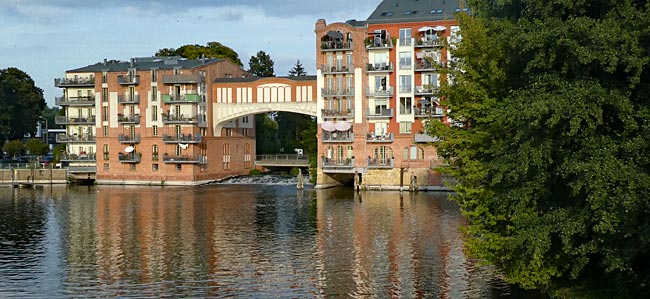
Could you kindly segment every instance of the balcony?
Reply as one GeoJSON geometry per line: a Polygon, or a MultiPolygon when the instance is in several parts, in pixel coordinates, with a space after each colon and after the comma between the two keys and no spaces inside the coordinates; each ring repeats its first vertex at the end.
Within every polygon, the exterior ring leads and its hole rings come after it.
{"type": "Polygon", "coordinates": [[[84,97],[67,97],[69,98],[61,97],[56,97],[55,100],[55,104],[58,106],[94,106],[95,104],[95,97],[93,96],[88,96],[84,97]]]}
{"type": "Polygon", "coordinates": [[[429,84],[430,85],[416,86],[415,91],[415,95],[417,96],[419,95],[420,96],[435,95],[433,94],[437,92],[437,87],[433,85],[429,84]]]}
{"type": "Polygon", "coordinates": [[[119,153],[118,157],[120,162],[123,163],[129,163],[131,164],[136,163],[140,163],[141,161],[142,156],[141,153],[129,153],[125,154],[123,153],[119,153]]]}
{"type": "Polygon", "coordinates": [[[185,75],[163,75],[162,78],[162,83],[165,84],[196,84],[201,83],[205,80],[204,79],[200,74],[189,74],[185,75]]]}
{"type": "Polygon", "coordinates": [[[97,116],[93,115],[92,116],[84,117],[78,117],[56,116],[55,119],[55,123],[61,125],[79,124],[84,125],[91,125],[95,124],[96,117],[97,116]]]}
{"type": "Polygon", "coordinates": [[[394,67],[393,63],[389,63],[387,64],[367,64],[366,69],[367,73],[381,73],[392,72],[394,71],[394,67]]]}
{"type": "Polygon", "coordinates": [[[139,104],[140,102],[140,96],[138,95],[129,95],[127,96],[123,95],[119,95],[118,98],[118,104],[139,104]]]}
{"type": "Polygon", "coordinates": [[[370,143],[390,143],[394,141],[394,137],[393,133],[391,133],[380,135],[375,135],[373,132],[372,134],[368,134],[367,137],[366,141],[370,143]]]}
{"type": "Polygon", "coordinates": [[[175,155],[163,154],[163,162],[167,163],[168,164],[197,164],[202,163],[203,160],[204,162],[204,157],[199,155],[175,155]]]}
{"type": "Polygon", "coordinates": [[[368,169],[390,169],[394,168],[394,160],[393,158],[385,159],[380,159],[368,158],[368,169]]]}
{"type": "Polygon", "coordinates": [[[339,160],[329,159],[331,158],[321,157],[321,167],[323,172],[336,173],[352,173],[355,169],[355,159],[351,158],[339,160]]]}
{"type": "Polygon", "coordinates": [[[435,136],[431,136],[426,134],[414,134],[414,142],[417,143],[429,143],[438,142],[439,140],[439,138],[435,136]]]}
{"type": "Polygon", "coordinates": [[[366,48],[366,49],[370,50],[385,49],[392,49],[393,47],[393,42],[391,38],[370,37],[365,40],[366,48]]]}
{"type": "Polygon", "coordinates": [[[322,109],[321,112],[324,119],[345,118],[350,118],[354,117],[354,109],[322,109]]]}
{"type": "Polygon", "coordinates": [[[162,99],[163,103],[170,104],[175,104],[194,103],[198,103],[201,101],[201,97],[198,93],[194,92],[190,93],[187,93],[183,95],[165,94],[162,95],[162,99]]]}
{"type": "Polygon", "coordinates": [[[333,89],[322,88],[321,90],[323,97],[335,97],[350,96],[354,96],[354,88],[331,88],[333,89]]]}
{"type": "Polygon", "coordinates": [[[352,65],[347,65],[331,66],[321,65],[321,70],[322,74],[350,74],[354,73],[354,66],[352,65]]]}
{"type": "Polygon", "coordinates": [[[118,123],[121,124],[139,124],[140,122],[140,115],[136,114],[137,115],[128,115],[118,114],[118,123]]]}
{"type": "Polygon", "coordinates": [[[164,134],[162,135],[163,139],[163,143],[181,143],[192,144],[201,143],[202,139],[202,135],[200,134],[192,135],[194,134],[184,134],[174,135],[164,134]]]}
{"type": "Polygon", "coordinates": [[[394,115],[394,110],[391,108],[382,108],[378,107],[373,109],[369,108],[367,110],[367,118],[372,119],[392,118],[394,115]]]}
{"type": "Polygon", "coordinates": [[[438,118],[442,118],[444,114],[444,110],[441,108],[436,108],[429,106],[425,106],[423,107],[418,107],[414,108],[415,116],[417,118],[429,117],[438,118]]]}
{"type": "Polygon", "coordinates": [[[96,156],[95,152],[90,154],[62,154],[57,156],[60,161],[65,162],[95,162],[96,160],[96,156]]]}
{"type": "Polygon", "coordinates": [[[129,135],[125,134],[122,134],[118,135],[118,141],[123,144],[136,144],[141,142],[141,138],[140,134],[129,135]]]}
{"type": "Polygon", "coordinates": [[[321,140],[324,143],[350,143],[354,142],[354,133],[350,130],[342,132],[340,131],[327,132],[329,131],[323,131],[322,135],[321,140]]]}
{"type": "Polygon", "coordinates": [[[75,135],[61,134],[57,134],[56,137],[56,142],[59,143],[95,143],[96,141],[96,137],[92,135],[80,135],[82,136],[75,135]]]}
{"type": "Polygon", "coordinates": [[[383,88],[385,87],[376,88],[372,90],[369,88],[367,88],[366,93],[367,96],[371,96],[376,98],[383,97],[392,97],[394,94],[394,90],[392,86],[386,86],[388,87],[383,88]]]}
{"type": "Polygon", "coordinates": [[[415,48],[425,48],[442,47],[443,45],[442,39],[437,39],[418,38],[417,40],[416,38],[415,48]]]}
{"type": "Polygon", "coordinates": [[[415,71],[422,72],[432,72],[437,70],[439,64],[433,63],[424,59],[417,59],[415,65],[415,71]]]}
{"type": "Polygon", "coordinates": [[[121,75],[117,77],[118,84],[123,85],[136,85],[140,84],[140,76],[138,75],[121,75]]]}
{"type": "Polygon", "coordinates": [[[323,52],[332,51],[349,51],[353,49],[353,42],[335,41],[321,41],[321,49],[323,52]]]}
{"type": "Polygon", "coordinates": [[[186,115],[182,114],[178,115],[162,113],[162,118],[163,124],[198,124],[199,122],[197,116],[198,115],[186,115]]]}
{"type": "Polygon", "coordinates": [[[95,77],[93,76],[89,76],[87,77],[64,78],[56,78],[55,81],[55,86],[64,88],[65,87],[94,87],[95,85],[95,77]]]}

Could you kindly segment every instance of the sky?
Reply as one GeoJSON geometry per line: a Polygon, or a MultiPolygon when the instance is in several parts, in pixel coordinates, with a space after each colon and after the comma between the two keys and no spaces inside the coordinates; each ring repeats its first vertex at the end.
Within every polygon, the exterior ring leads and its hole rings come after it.
{"type": "Polygon", "coordinates": [[[44,92],[44,98],[49,107],[54,107],[54,97],[62,95],[62,90],[54,86],[54,79],[64,76],[65,71],[93,64],[107,59],[128,60],[133,57],[150,57],[160,48],[176,48],[188,44],[204,45],[211,41],[217,41],[235,50],[247,70],[249,58],[262,49],[274,59],[276,76],[285,76],[299,59],[310,75],[315,75],[316,44],[314,31],[316,20],[324,17],[328,24],[354,19],[365,20],[382,1],[379,0],[207,0],[0,0],[0,69],[16,67],[27,73],[44,92]]]}

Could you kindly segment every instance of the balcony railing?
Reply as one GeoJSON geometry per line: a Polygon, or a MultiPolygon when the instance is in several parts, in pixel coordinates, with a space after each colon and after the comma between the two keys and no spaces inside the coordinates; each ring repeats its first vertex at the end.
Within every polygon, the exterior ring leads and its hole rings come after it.
{"type": "Polygon", "coordinates": [[[138,75],[121,75],[117,77],[118,84],[123,85],[136,85],[140,84],[140,76],[138,75]]]}
{"type": "Polygon", "coordinates": [[[163,113],[162,118],[163,124],[198,124],[199,122],[197,116],[198,115],[188,115],[182,114],[178,115],[172,114],[167,114],[163,113]]]}
{"type": "Polygon", "coordinates": [[[387,86],[386,88],[382,88],[376,89],[378,88],[373,89],[367,88],[366,93],[367,96],[378,97],[392,97],[394,94],[394,90],[392,86],[387,86]]]}
{"type": "Polygon", "coordinates": [[[369,169],[390,169],[394,168],[394,159],[392,158],[386,159],[382,159],[369,158],[367,159],[369,169]]]}
{"type": "Polygon", "coordinates": [[[129,96],[122,95],[118,95],[118,103],[121,104],[139,104],[140,102],[140,96],[138,95],[127,95],[129,96]]]}
{"type": "Polygon", "coordinates": [[[342,73],[340,74],[347,73],[354,73],[354,67],[353,65],[349,65],[331,66],[321,65],[321,72],[324,74],[333,74],[342,73]]]}
{"type": "Polygon", "coordinates": [[[118,114],[118,123],[123,124],[139,124],[140,122],[140,115],[136,114],[137,115],[128,115],[118,114]]]}
{"type": "Polygon", "coordinates": [[[196,164],[201,163],[205,160],[203,156],[199,155],[175,155],[163,154],[163,162],[170,164],[196,164]]]}
{"type": "Polygon", "coordinates": [[[435,136],[431,136],[426,134],[414,134],[414,142],[419,143],[425,143],[438,142],[439,140],[439,138],[435,136]]]}
{"type": "Polygon", "coordinates": [[[391,72],[395,71],[394,70],[394,65],[391,61],[391,63],[385,64],[367,64],[366,69],[367,72],[372,73],[391,72]]]}
{"type": "Polygon", "coordinates": [[[443,109],[432,107],[414,107],[415,117],[430,117],[439,118],[443,117],[444,113],[443,109]]]}
{"type": "Polygon", "coordinates": [[[128,134],[122,134],[118,135],[118,141],[123,144],[134,144],[139,143],[141,142],[141,138],[140,134],[135,134],[132,136],[128,134]]]}
{"type": "Polygon", "coordinates": [[[67,97],[69,98],[61,97],[56,97],[55,100],[55,104],[58,106],[94,106],[95,104],[95,97],[93,96],[87,96],[83,97],[67,97]]]}
{"type": "Polygon", "coordinates": [[[342,170],[342,171],[354,169],[355,165],[355,159],[353,158],[348,158],[339,160],[323,157],[321,160],[321,164],[323,171],[331,171],[342,170]]]}
{"type": "Polygon", "coordinates": [[[416,39],[416,43],[414,47],[419,48],[442,47],[443,43],[441,39],[432,39],[418,38],[420,39],[416,39]]]}
{"type": "Polygon", "coordinates": [[[367,117],[372,119],[383,118],[392,118],[394,115],[394,110],[391,108],[377,108],[373,109],[369,108],[367,110],[367,117]]]}
{"type": "Polygon", "coordinates": [[[95,143],[96,139],[96,137],[92,135],[83,135],[79,136],[79,135],[57,134],[56,137],[56,142],[59,143],[95,143]]]}
{"type": "Polygon", "coordinates": [[[378,143],[389,143],[394,141],[394,137],[393,133],[391,133],[380,135],[376,135],[373,133],[367,135],[367,142],[378,143]]]}
{"type": "Polygon", "coordinates": [[[324,51],[339,51],[352,50],[353,48],[353,42],[335,41],[321,41],[321,50],[324,51]]]}
{"type": "Polygon", "coordinates": [[[163,134],[163,142],[166,143],[200,143],[202,140],[202,135],[200,134],[192,135],[194,134],[185,134],[173,135],[163,134]]]}
{"type": "Polygon", "coordinates": [[[322,117],[326,119],[339,118],[350,118],[354,116],[354,109],[323,109],[321,110],[322,114],[322,117]]]}
{"type": "Polygon", "coordinates": [[[349,130],[344,132],[338,131],[331,132],[325,131],[324,130],[322,134],[321,141],[324,143],[349,143],[354,142],[354,133],[349,130]]]}
{"type": "Polygon", "coordinates": [[[94,153],[87,154],[83,153],[84,154],[65,154],[59,155],[57,156],[60,161],[71,162],[92,162],[96,161],[96,154],[94,153]]]}
{"type": "Polygon", "coordinates": [[[55,123],[58,124],[62,125],[73,124],[95,124],[96,117],[97,116],[93,115],[92,116],[80,117],[55,116],[55,123]]]}
{"type": "Polygon", "coordinates": [[[366,41],[366,47],[368,50],[379,49],[392,49],[393,47],[393,42],[391,38],[387,38],[369,37],[366,41]]]}
{"type": "Polygon", "coordinates": [[[142,157],[141,153],[129,153],[125,154],[123,153],[119,153],[118,157],[120,162],[123,163],[140,163],[142,159],[142,157]]]}
{"type": "Polygon", "coordinates": [[[173,104],[192,103],[199,103],[201,100],[201,96],[197,93],[187,93],[183,95],[165,94],[162,95],[162,99],[163,103],[173,104]]]}
{"type": "Polygon", "coordinates": [[[437,87],[432,85],[426,85],[422,86],[416,86],[415,91],[415,95],[432,95],[437,91],[437,87]]]}
{"type": "Polygon", "coordinates": [[[90,76],[86,77],[64,78],[56,78],[55,81],[55,86],[58,87],[91,87],[95,85],[95,77],[93,76],[90,76]]]}
{"type": "Polygon", "coordinates": [[[344,96],[354,96],[354,88],[335,88],[331,89],[323,88],[321,90],[323,96],[327,97],[344,96]]]}
{"type": "Polygon", "coordinates": [[[189,74],[185,75],[163,75],[162,78],[162,83],[165,84],[196,84],[200,83],[204,81],[204,78],[199,74],[189,74]]]}

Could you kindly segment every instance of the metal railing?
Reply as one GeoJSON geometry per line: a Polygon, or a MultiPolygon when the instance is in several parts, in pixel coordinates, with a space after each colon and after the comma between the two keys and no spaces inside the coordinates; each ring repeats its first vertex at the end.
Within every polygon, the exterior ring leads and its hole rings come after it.
{"type": "Polygon", "coordinates": [[[333,66],[321,65],[321,71],[323,74],[344,73],[353,73],[354,71],[354,65],[341,65],[333,66]]]}
{"type": "Polygon", "coordinates": [[[367,64],[366,67],[366,71],[370,73],[386,72],[390,72],[394,71],[394,65],[391,61],[391,63],[385,64],[367,64]]]}
{"type": "Polygon", "coordinates": [[[336,118],[350,118],[354,116],[354,109],[322,109],[321,111],[323,119],[324,118],[329,118],[327,119],[336,118]]]}
{"type": "Polygon", "coordinates": [[[137,115],[128,115],[118,114],[118,123],[123,124],[139,124],[140,122],[140,115],[136,114],[137,115]]]}
{"type": "Polygon", "coordinates": [[[74,117],[60,116],[56,116],[55,119],[55,123],[58,124],[94,124],[96,119],[96,118],[95,114],[91,116],[74,117]]]}
{"type": "Polygon", "coordinates": [[[67,97],[69,98],[61,97],[55,97],[55,104],[58,106],[94,106],[95,104],[95,97],[93,96],[86,96],[84,97],[67,97]]]}
{"type": "Polygon", "coordinates": [[[368,108],[367,111],[367,117],[370,118],[390,118],[394,116],[394,109],[390,108],[384,108],[380,109],[376,108],[374,109],[368,108]]]}
{"type": "Polygon", "coordinates": [[[162,99],[163,103],[178,103],[176,104],[185,103],[197,103],[201,102],[201,97],[198,93],[194,92],[195,93],[187,93],[183,95],[168,94],[164,94],[162,95],[162,99]]]}
{"type": "Polygon", "coordinates": [[[367,137],[367,142],[376,143],[389,143],[394,141],[394,134],[392,133],[380,135],[375,135],[374,133],[372,134],[368,134],[367,137]]]}
{"type": "Polygon", "coordinates": [[[321,160],[321,165],[323,169],[342,168],[348,169],[350,168],[354,168],[355,164],[355,159],[353,158],[347,158],[340,160],[332,159],[324,157],[322,157],[321,160]]]}
{"type": "Polygon", "coordinates": [[[162,113],[162,118],[163,124],[198,124],[199,122],[197,116],[198,115],[189,115],[181,114],[179,115],[162,113]]]}
{"type": "Polygon", "coordinates": [[[163,154],[163,162],[171,164],[192,164],[201,163],[205,161],[205,157],[204,157],[200,155],[175,155],[163,154]]]}
{"type": "Polygon", "coordinates": [[[164,134],[162,135],[163,139],[163,142],[168,143],[200,143],[202,140],[202,135],[200,134],[183,134],[175,135],[164,134]]]}
{"type": "Polygon", "coordinates": [[[371,37],[367,39],[366,40],[366,48],[370,50],[375,49],[392,49],[393,47],[393,42],[391,38],[385,38],[371,37]]]}
{"type": "Polygon", "coordinates": [[[96,160],[96,155],[95,153],[92,153],[88,154],[63,154],[56,157],[61,161],[82,162],[92,162],[96,160]]]}
{"type": "Polygon", "coordinates": [[[204,81],[204,78],[199,74],[187,74],[185,75],[163,75],[161,80],[163,84],[196,84],[200,83],[204,81]]]}
{"type": "Polygon", "coordinates": [[[136,85],[140,83],[140,76],[138,75],[119,75],[121,76],[117,76],[117,78],[118,84],[123,85],[136,85]]]}
{"type": "Polygon", "coordinates": [[[425,85],[421,86],[416,86],[415,89],[415,95],[432,95],[437,91],[437,87],[432,85],[425,85]]]}
{"type": "Polygon", "coordinates": [[[392,97],[394,94],[394,90],[392,86],[387,86],[384,90],[383,88],[377,89],[378,88],[373,89],[367,88],[366,90],[366,94],[367,96],[378,97],[392,97]]]}
{"type": "Polygon", "coordinates": [[[353,46],[353,42],[333,41],[321,41],[321,50],[324,51],[335,51],[348,50],[352,50],[353,46]]]}
{"type": "Polygon", "coordinates": [[[351,88],[331,88],[333,89],[322,88],[321,91],[322,95],[327,97],[338,96],[354,96],[355,90],[352,86],[351,88]]]}
{"type": "Polygon", "coordinates": [[[367,161],[369,170],[370,169],[385,169],[394,168],[395,162],[394,163],[394,158],[382,159],[372,158],[368,158],[367,161]]]}
{"type": "Polygon", "coordinates": [[[138,95],[127,95],[129,96],[123,95],[118,95],[118,103],[121,104],[139,104],[140,102],[140,96],[138,95]]]}
{"type": "Polygon", "coordinates": [[[129,134],[122,134],[118,135],[118,141],[123,144],[129,144],[140,143],[141,141],[141,135],[139,134],[135,134],[132,136],[129,134]]]}
{"type": "Polygon", "coordinates": [[[55,86],[58,87],[62,87],[83,86],[94,86],[95,84],[95,77],[93,76],[90,76],[86,77],[64,78],[56,78],[55,81],[55,86]]]}
{"type": "Polygon", "coordinates": [[[118,156],[120,162],[123,163],[140,163],[142,158],[142,154],[140,153],[130,153],[126,154],[122,153],[119,153],[118,156]]]}
{"type": "Polygon", "coordinates": [[[417,48],[434,47],[440,47],[444,44],[443,43],[441,39],[434,39],[418,38],[420,39],[416,39],[415,47],[417,48]]]}
{"type": "Polygon", "coordinates": [[[95,143],[96,139],[96,136],[92,135],[79,135],[57,134],[55,139],[57,143],[95,143]]]}
{"type": "Polygon", "coordinates": [[[256,155],[255,163],[259,165],[276,166],[309,166],[309,159],[307,155],[287,154],[279,154],[277,155],[256,155]]]}
{"type": "Polygon", "coordinates": [[[321,141],[325,143],[347,143],[354,142],[354,133],[350,130],[342,132],[340,131],[329,132],[327,131],[323,131],[321,137],[321,141]]]}

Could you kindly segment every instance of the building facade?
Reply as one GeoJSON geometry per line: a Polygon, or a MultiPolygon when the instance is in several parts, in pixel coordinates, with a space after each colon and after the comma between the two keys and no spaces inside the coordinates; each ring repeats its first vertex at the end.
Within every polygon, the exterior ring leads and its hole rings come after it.
{"type": "Polygon", "coordinates": [[[319,96],[318,124],[319,156],[318,185],[324,187],[348,183],[353,180],[358,184],[369,188],[407,186],[412,183],[422,186],[442,186],[442,177],[431,168],[442,163],[434,147],[429,145],[437,139],[424,133],[426,122],[435,121],[447,122],[445,106],[439,104],[438,87],[446,78],[439,73],[449,59],[444,42],[457,32],[453,13],[464,11],[459,2],[450,1],[384,0],[366,21],[352,21],[328,24],[322,19],[315,24],[316,41],[317,80],[319,96]]]}

